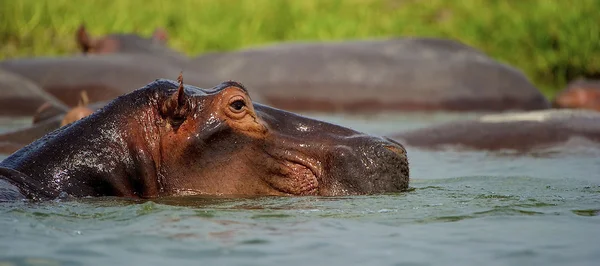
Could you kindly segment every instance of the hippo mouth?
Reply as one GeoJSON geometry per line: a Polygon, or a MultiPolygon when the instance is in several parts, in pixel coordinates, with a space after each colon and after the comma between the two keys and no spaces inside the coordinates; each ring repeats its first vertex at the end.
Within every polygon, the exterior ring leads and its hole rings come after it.
{"type": "Polygon", "coordinates": [[[317,195],[319,192],[319,182],[322,171],[321,163],[316,160],[297,152],[289,151],[285,151],[281,155],[286,154],[283,156],[271,156],[277,159],[278,162],[273,170],[274,175],[267,178],[266,181],[270,186],[279,191],[291,195],[317,195]]]}

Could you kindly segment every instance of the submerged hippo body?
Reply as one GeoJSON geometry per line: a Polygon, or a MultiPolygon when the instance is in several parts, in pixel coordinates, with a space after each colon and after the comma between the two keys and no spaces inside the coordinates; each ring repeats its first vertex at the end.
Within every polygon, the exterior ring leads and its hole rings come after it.
{"type": "Polygon", "coordinates": [[[76,32],[76,37],[77,43],[83,54],[143,54],[150,55],[174,62],[184,62],[188,60],[186,56],[171,49],[167,45],[167,33],[165,29],[157,28],[151,37],[147,38],[134,34],[111,34],[97,38],[93,38],[88,32],[84,25],[81,25],[76,32]]]}
{"type": "MultiPolygon", "coordinates": [[[[17,59],[0,62],[0,68],[16,73],[34,82],[44,90],[69,106],[76,106],[79,101],[79,95],[80,91],[86,91],[89,96],[90,102],[109,101],[125,93],[131,92],[135,88],[141,87],[153,81],[158,76],[176,76],[181,72],[181,68],[152,56],[136,54],[113,54],[111,55],[80,56],[70,57],[17,59]]],[[[196,82],[196,78],[192,76],[191,81],[196,82]]]]}
{"type": "Polygon", "coordinates": [[[24,77],[12,72],[0,69],[0,116],[26,116],[33,115],[40,106],[45,103],[59,110],[66,110],[67,107],[55,98],[41,89],[38,85],[24,77]]]}
{"type": "Polygon", "coordinates": [[[553,105],[558,108],[584,109],[600,111],[600,80],[586,80],[580,79],[572,82],[568,85],[566,89],[559,93],[553,101],[553,105]]]}
{"type": "Polygon", "coordinates": [[[579,138],[594,142],[600,142],[600,113],[581,110],[558,110],[551,110],[506,114],[486,115],[476,119],[451,122],[397,134],[393,138],[401,141],[408,146],[432,149],[436,149],[455,146],[468,149],[483,150],[509,150],[526,151],[534,149],[551,147],[568,141],[575,138],[579,138]]]}
{"type": "Polygon", "coordinates": [[[402,191],[407,189],[409,174],[406,152],[402,145],[387,139],[365,135],[350,129],[307,118],[291,113],[259,104],[252,104],[245,88],[234,82],[226,82],[208,90],[182,85],[166,80],[158,80],[143,88],[118,98],[89,116],[55,131],[16,152],[0,163],[0,174],[6,182],[19,188],[18,194],[8,187],[2,195],[22,195],[28,198],[51,199],[65,193],[72,196],[115,196],[151,198],[165,196],[198,194],[217,195],[333,195],[364,194],[402,191]]]}
{"type": "Polygon", "coordinates": [[[230,78],[241,81],[249,86],[259,88],[266,104],[290,110],[353,111],[406,110],[498,111],[511,109],[522,110],[548,109],[549,103],[520,71],[496,61],[468,46],[449,40],[421,38],[400,39],[313,43],[290,43],[226,53],[207,54],[193,59],[185,70],[206,74],[206,82],[216,79],[230,78]]]}

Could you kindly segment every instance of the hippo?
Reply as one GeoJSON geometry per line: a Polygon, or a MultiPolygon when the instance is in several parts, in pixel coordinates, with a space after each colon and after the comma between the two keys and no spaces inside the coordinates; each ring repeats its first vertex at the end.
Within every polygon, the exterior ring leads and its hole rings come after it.
{"type": "Polygon", "coordinates": [[[151,55],[174,61],[181,62],[186,61],[190,58],[176,51],[171,49],[167,46],[168,34],[164,28],[156,28],[151,38],[145,38],[135,34],[111,34],[98,38],[92,38],[89,34],[84,24],[81,24],[76,33],[76,41],[83,54],[112,54],[116,53],[137,54],[144,54],[151,55]]]}
{"type": "Polygon", "coordinates": [[[205,84],[228,78],[236,79],[251,87],[259,88],[266,104],[291,111],[364,112],[392,110],[407,111],[476,111],[537,110],[550,108],[549,102],[521,71],[492,59],[474,48],[453,40],[428,38],[403,38],[336,42],[293,42],[223,53],[210,53],[195,58],[188,63],[184,70],[206,74],[205,84]]]}
{"type": "Polygon", "coordinates": [[[106,104],[106,102],[98,102],[89,104],[83,100],[81,104],[69,110],[65,111],[46,104],[41,106],[38,112],[34,115],[32,125],[27,127],[5,132],[0,134],[0,154],[10,154],[51,132],[61,127],[69,124],[88,116],[106,104]]]}
{"type": "Polygon", "coordinates": [[[47,120],[51,119],[56,116],[60,116],[65,114],[67,111],[62,108],[59,108],[47,102],[38,107],[35,113],[32,117],[32,124],[37,124],[47,120]]]}
{"type": "Polygon", "coordinates": [[[547,110],[516,113],[496,114],[485,115],[475,119],[450,122],[396,134],[390,137],[409,146],[428,149],[437,149],[454,146],[474,150],[487,150],[491,151],[504,150],[529,151],[535,149],[550,147],[577,138],[583,139],[594,142],[600,142],[600,113],[587,110],[566,110],[553,109],[547,110]]]}
{"type": "MultiPolygon", "coordinates": [[[[159,76],[176,76],[181,72],[182,68],[153,56],[140,54],[111,54],[109,55],[98,55],[63,57],[49,57],[14,59],[0,62],[0,70],[6,70],[20,75],[34,82],[44,90],[68,106],[73,107],[79,103],[79,92],[86,90],[90,102],[109,101],[125,93],[131,92],[135,88],[144,86],[159,76]]],[[[193,75],[189,81],[196,82],[203,79],[201,75],[193,75]]]]}
{"type": "Polygon", "coordinates": [[[110,196],[147,199],[170,196],[203,195],[232,197],[262,195],[283,196],[329,196],[403,192],[408,189],[409,171],[406,150],[402,144],[387,138],[364,134],[348,128],[316,120],[283,110],[252,102],[246,86],[234,81],[225,81],[207,90],[185,84],[180,76],[178,81],[159,79],[115,99],[91,115],[54,131],[12,154],[0,163],[1,197],[6,201],[23,199],[44,200],[59,198],[110,196]]]}
{"type": "Polygon", "coordinates": [[[73,122],[76,117],[82,118],[83,115],[87,116],[87,115],[91,114],[91,109],[86,107],[89,105],[89,98],[85,90],[80,92],[80,99],[77,106],[70,110],[65,111],[64,109],[58,108],[51,104],[45,103],[39,107],[34,115],[32,121],[34,125],[38,123],[52,118],[56,116],[65,116],[65,113],[68,113],[70,118],[64,120],[73,122]]]}
{"type": "Polygon", "coordinates": [[[69,109],[64,104],[54,97],[43,90],[33,82],[24,77],[12,72],[0,69],[0,116],[29,116],[34,114],[39,106],[45,103],[55,109],[63,111],[69,109]]]}
{"type": "Polygon", "coordinates": [[[585,109],[600,111],[600,80],[593,80],[577,79],[567,85],[567,88],[558,94],[553,101],[553,106],[557,108],[562,108],[585,109]]]}
{"type": "Polygon", "coordinates": [[[50,117],[36,123],[28,127],[24,128],[18,129],[0,134],[0,154],[10,154],[20,149],[34,141],[55,130],[60,127],[61,123],[64,118],[64,115],[57,115],[59,116],[50,117]]]}
{"type": "Polygon", "coordinates": [[[83,106],[77,106],[66,113],[61,121],[60,126],[64,126],[84,118],[92,114],[95,111],[90,108],[83,106]]]}
{"type": "MultiPolygon", "coordinates": [[[[61,121],[60,126],[64,126],[68,124],[72,123],[81,119],[88,116],[93,113],[95,108],[89,106],[89,100],[84,90],[81,94],[81,99],[79,104],[75,107],[71,109],[67,112],[63,114],[61,113],[54,115],[57,116],[63,116],[61,121]]],[[[33,124],[39,123],[44,117],[44,113],[49,113],[45,110],[40,110],[41,114],[37,114],[34,118],[33,124]]],[[[46,115],[46,119],[53,118],[46,114],[46,115]]],[[[98,104],[103,105],[103,102],[98,102],[94,104],[98,104]]],[[[56,110],[50,109],[49,112],[51,113],[56,110]]]]}

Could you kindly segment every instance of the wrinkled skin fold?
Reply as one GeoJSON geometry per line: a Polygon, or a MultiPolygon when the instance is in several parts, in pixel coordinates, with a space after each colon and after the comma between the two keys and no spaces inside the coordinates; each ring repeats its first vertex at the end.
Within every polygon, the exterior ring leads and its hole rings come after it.
{"type": "MultiPolygon", "coordinates": [[[[75,197],[88,196],[116,196],[138,198],[151,198],[167,196],[198,195],[249,196],[258,195],[314,195],[329,196],[400,192],[408,189],[409,173],[406,151],[402,145],[392,140],[368,135],[346,128],[252,102],[246,88],[239,83],[231,81],[222,83],[210,89],[202,89],[168,80],[161,79],[114,100],[88,117],[60,128],[14,153],[0,164],[0,178],[18,188],[22,196],[35,199],[50,199],[66,195],[75,197]]],[[[19,198],[8,192],[0,196],[19,198]]]]}

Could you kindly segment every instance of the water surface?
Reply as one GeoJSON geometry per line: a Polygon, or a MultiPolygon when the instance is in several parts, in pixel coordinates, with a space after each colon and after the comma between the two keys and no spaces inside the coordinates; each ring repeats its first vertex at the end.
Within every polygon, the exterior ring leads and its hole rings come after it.
{"type": "MultiPolygon", "coordinates": [[[[597,265],[600,259],[600,150],[592,147],[579,146],[567,149],[560,147],[520,154],[511,151],[481,152],[451,150],[431,151],[408,148],[411,171],[411,191],[398,194],[325,198],[321,197],[266,197],[234,199],[192,197],[163,199],[158,201],[134,201],[112,198],[36,203],[9,203],[0,205],[0,265],[277,265],[589,265],[597,265]]],[[[308,115],[376,134],[383,134],[425,126],[432,123],[470,117],[475,115],[414,114],[410,115],[339,116],[308,115]]],[[[21,126],[29,120],[0,120],[0,132],[21,126]]]]}

